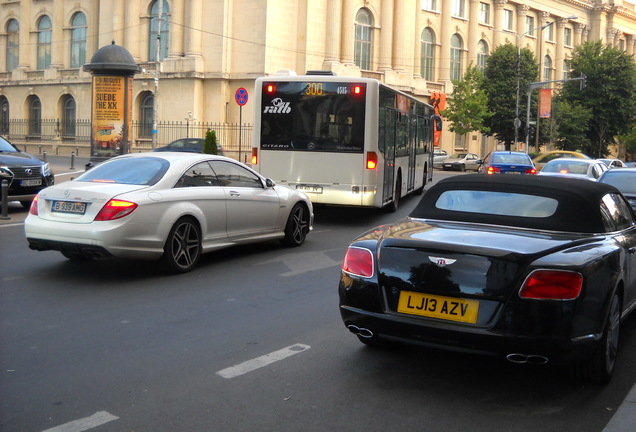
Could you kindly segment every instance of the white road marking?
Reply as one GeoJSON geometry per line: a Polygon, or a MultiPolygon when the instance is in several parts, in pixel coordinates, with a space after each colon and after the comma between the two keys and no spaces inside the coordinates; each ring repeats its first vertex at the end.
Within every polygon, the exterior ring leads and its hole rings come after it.
{"type": "Polygon", "coordinates": [[[43,432],[82,432],[120,418],[105,411],[99,411],[92,415],[92,416],[77,420],[48,429],[43,432]]]}
{"type": "Polygon", "coordinates": [[[275,362],[299,353],[308,349],[310,349],[310,346],[299,343],[282,349],[242,363],[222,370],[217,372],[217,374],[224,378],[228,379],[236,377],[263,367],[275,362]]]}

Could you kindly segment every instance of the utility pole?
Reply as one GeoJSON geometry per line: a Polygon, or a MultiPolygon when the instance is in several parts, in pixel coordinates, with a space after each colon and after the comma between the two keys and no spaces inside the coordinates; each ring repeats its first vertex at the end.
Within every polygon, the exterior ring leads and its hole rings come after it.
{"type": "Polygon", "coordinates": [[[159,77],[160,65],[161,43],[163,0],[158,0],[159,6],[157,20],[156,52],[155,70],[154,77],[154,86],[153,109],[153,120],[152,143],[152,148],[156,148],[158,144],[157,141],[158,108],[159,90],[159,77]]]}

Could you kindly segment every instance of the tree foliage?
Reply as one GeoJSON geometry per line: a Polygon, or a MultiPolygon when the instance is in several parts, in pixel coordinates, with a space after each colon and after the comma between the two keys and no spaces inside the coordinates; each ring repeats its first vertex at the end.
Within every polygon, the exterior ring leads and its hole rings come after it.
{"type": "MultiPolygon", "coordinates": [[[[633,60],[632,56],[617,48],[598,42],[587,42],[575,48],[570,64],[572,77],[586,76],[586,85],[584,89],[580,89],[579,82],[573,81],[565,84],[560,98],[572,107],[581,107],[589,110],[590,116],[587,122],[585,137],[580,143],[580,149],[589,156],[602,157],[608,155],[608,145],[613,142],[616,135],[628,133],[631,125],[635,123],[636,117],[636,65],[633,60]]],[[[567,137],[564,130],[561,137],[567,137]]]]}
{"type": "MultiPolygon", "coordinates": [[[[523,103],[529,83],[536,81],[538,74],[538,67],[533,53],[530,49],[522,48],[520,57],[517,47],[511,44],[505,44],[497,47],[489,56],[484,73],[485,77],[482,83],[482,88],[486,93],[488,100],[487,108],[493,114],[485,120],[485,124],[490,130],[490,134],[499,140],[504,142],[506,149],[510,149],[514,141],[515,131],[514,123],[517,103],[517,76],[519,76],[519,117],[523,117],[523,103]]],[[[521,126],[518,130],[520,138],[526,135],[521,126]]]]}
{"type": "Polygon", "coordinates": [[[214,130],[208,129],[205,137],[203,153],[208,154],[214,154],[214,155],[218,154],[218,150],[216,134],[214,130]]]}
{"type": "Polygon", "coordinates": [[[555,148],[559,150],[581,151],[588,146],[589,142],[587,135],[588,124],[592,115],[591,110],[581,105],[575,105],[559,96],[554,98],[552,116],[550,119],[545,119],[545,128],[542,120],[541,130],[547,129],[550,133],[546,142],[553,143],[555,148]]]}
{"type": "Polygon", "coordinates": [[[485,134],[489,134],[489,128],[485,125],[485,121],[489,118],[491,114],[488,110],[487,106],[488,98],[482,87],[484,77],[482,72],[471,64],[468,67],[465,73],[459,81],[453,81],[453,92],[447,102],[447,108],[440,113],[450,122],[449,131],[462,135],[472,131],[476,131],[485,134]]]}

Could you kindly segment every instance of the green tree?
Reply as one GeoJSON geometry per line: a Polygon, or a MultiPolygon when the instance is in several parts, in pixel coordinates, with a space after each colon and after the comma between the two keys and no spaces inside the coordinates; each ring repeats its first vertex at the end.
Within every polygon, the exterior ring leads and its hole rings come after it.
{"type": "MultiPolygon", "coordinates": [[[[505,143],[505,147],[508,151],[514,141],[515,131],[514,123],[516,111],[517,97],[517,76],[519,76],[519,117],[523,117],[523,101],[528,84],[537,80],[538,68],[533,52],[523,47],[519,56],[518,48],[511,44],[505,44],[497,47],[489,57],[484,72],[485,78],[482,83],[482,87],[488,98],[488,109],[492,114],[485,122],[492,136],[505,143]]],[[[526,135],[521,126],[518,130],[520,140],[526,135]]]]}
{"type": "Polygon", "coordinates": [[[574,105],[557,95],[553,102],[552,117],[549,119],[542,119],[541,127],[541,131],[546,130],[550,133],[547,138],[547,142],[552,143],[557,150],[581,151],[589,141],[586,135],[589,121],[592,115],[590,109],[580,105],[574,105]]]}
{"type": "Polygon", "coordinates": [[[447,102],[447,108],[439,113],[450,122],[449,131],[462,135],[472,131],[477,131],[487,135],[490,131],[485,125],[485,121],[491,114],[488,110],[487,105],[488,99],[486,94],[482,87],[484,76],[482,72],[471,64],[467,69],[461,80],[457,81],[453,80],[453,92],[447,102]]]}
{"type": "Polygon", "coordinates": [[[207,154],[214,154],[214,155],[218,154],[218,150],[216,134],[214,130],[207,129],[204,145],[204,149],[203,152],[207,154]]]}
{"type": "Polygon", "coordinates": [[[561,95],[562,99],[572,106],[579,106],[588,109],[591,115],[587,123],[586,134],[586,140],[580,143],[581,150],[590,156],[601,157],[608,155],[608,145],[614,141],[615,136],[628,133],[631,125],[635,123],[636,117],[636,66],[632,56],[617,48],[598,42],[587,42],[575,48],[570,63],[573,77],[586,75],[586,86],[582,90],[578,82],[569,82],[565,84],[561,95]]]}
{"type": "Polygon", "coordinates": [[[632,126],[627,133],[618,135],[617,138],[618,143],[624,152],[624,159],[632,162],[636,160],[636,125],[632,125],[632,126]]]}

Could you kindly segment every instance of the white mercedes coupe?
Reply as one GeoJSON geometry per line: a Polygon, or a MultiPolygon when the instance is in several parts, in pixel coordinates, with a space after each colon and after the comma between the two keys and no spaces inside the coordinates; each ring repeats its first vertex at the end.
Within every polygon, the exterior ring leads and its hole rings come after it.
{"type": "Polygon", "coordinates": [[[76,179],[46,188],[35,197],[25,222],[25,233],[30,248],[37,251],[55,250],[72,260],[83,260],[110,256],[134,259],[161,259],[171,272],[182,273],[191,270],[203,253],[239,244],[279,239],[287,246],[300,246],[313,226],[313,206],[304,193],[275,184],[241,163],[226,157],[203,154],[162,152],[129,154],[113,158],[89,170],[76,179]]]}

